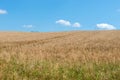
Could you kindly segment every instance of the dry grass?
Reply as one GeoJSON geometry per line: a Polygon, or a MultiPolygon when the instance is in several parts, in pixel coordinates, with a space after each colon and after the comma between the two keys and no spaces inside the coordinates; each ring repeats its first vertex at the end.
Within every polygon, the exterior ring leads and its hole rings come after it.
{"type": "Polygon", "coordinates": [[[39,33],[9,32],[0,32],[0,80],[120,80],[120,31],[77,31],[75,32],[62,32],[56,33],[58,32],[52,33],[39,33]]]}

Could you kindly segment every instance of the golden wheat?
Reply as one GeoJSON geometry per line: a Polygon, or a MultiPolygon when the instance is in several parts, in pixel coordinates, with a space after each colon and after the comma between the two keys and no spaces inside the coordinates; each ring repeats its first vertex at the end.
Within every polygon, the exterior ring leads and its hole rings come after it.
{"type": "MultiPolygon", "coordinates": [[[[78,31],[74,32],[64,32],[44,33],[35,33],[29,32],[31,33],[19,32],[0,32],[0,80],[14,80],[12,79],[19,80],[39,80],[43,79],[48,80],[63,80],[61,79],[68,80],[115,80],[120,79],[120,51],[120,31],[78,31]],[[61,73],[62,77],[57,73],[57,70],[61,67],[65,67],[63,68],[67,70],[67,68],[73,68],[73,72],[74,71],[80,67],[80,65],[84,73],[80,76],[74,77],[78,74],[73,75],[75,73],[71,73],[71,75],[69,75],[70,74],[69,69],[67,73],[65,71],[61,73]],[[29,72],[33,73],[28,69],[32,70],[39,71],[38,73],[29,74],[28,78],[27,74],[28,73],[24,74],[24,70],[23,71],[21,70],[25,67],[29,72]],[[101,71],[97,77],[96,76],[97,73],[95,73],[96,68],[93,67],[96,65],[100,67],[98,72],[101,71]],[[19,64],[23,64],[22,69],[20,67],[17,69],[16,68],[19,64]],[[43,74],[42,70],[45,71],[44,68],[47,70],[45,77],[44,75],[44,71],[43,74]],[[111,68],[110,65],[113,65],[114,70],[106,68],[111,68]],[[38,74],[38,75],[34,77],[30,77],[31,76],[36,74],[38,74]],[[38,64],[39,62],[39,67],[34,67],[38,64]],[[103,70],[102,72],[102,69],[106,69],[106,71],[106,72],[103,70]],[[19,68],[22,73],[19,73],[19,68]],[[111,75],[115,75],[113,77],[109,76],[111,75]],[[13,64],[14,60],[16,62],[13,64]],[[56,73],[54,75],[54,70],[56,73]],[[16,69],[15,71],[12,69],[16,69]],[[39,72],[40,72],[42,73],[41,75],[39,72]],[[15,66],[13,65],[18,64],[15,66]],[[44,65],[46,66],[41,66],[44,65]],[[79,67],[74,67],[77,66],[79,67]],[[24,75],[26,76],[21,76],[24,75]]],[[[79,74],[80,72],[77,73],[79,74]]]]}

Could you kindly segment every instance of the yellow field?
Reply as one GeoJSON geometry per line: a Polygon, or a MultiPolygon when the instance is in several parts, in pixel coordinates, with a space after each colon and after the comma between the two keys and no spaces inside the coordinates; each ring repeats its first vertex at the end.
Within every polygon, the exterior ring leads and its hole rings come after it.
{"type": "Polygon", "coordinates": [[[82,31],[64,32],[42,33],[34,32],[36,33],[28,32],[0,32],[0,80],[120,80],[120,31],[82,31]]]}

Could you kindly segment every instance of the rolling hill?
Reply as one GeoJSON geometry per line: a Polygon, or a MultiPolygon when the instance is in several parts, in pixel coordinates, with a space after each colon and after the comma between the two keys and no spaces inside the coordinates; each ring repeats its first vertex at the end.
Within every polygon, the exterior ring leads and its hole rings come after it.
{"type": "Polygon", "coordinates": [[[118,30],[112,30],[110,31],[81,31],[61,32],[50,32],[46,33],[32,32],[0,32],[0,80],[120,80],[120,31],[118,30]]]}

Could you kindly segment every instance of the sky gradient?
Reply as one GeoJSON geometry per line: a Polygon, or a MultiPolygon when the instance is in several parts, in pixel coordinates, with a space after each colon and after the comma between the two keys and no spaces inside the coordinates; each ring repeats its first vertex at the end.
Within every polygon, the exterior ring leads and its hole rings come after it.
{"type": "Polygon", "coordinates": [[[81,30],[109,30],[120,29],[120,0],[0,0],[0,31],[36,31],[45,32],[62,31],[81,30]]]}

